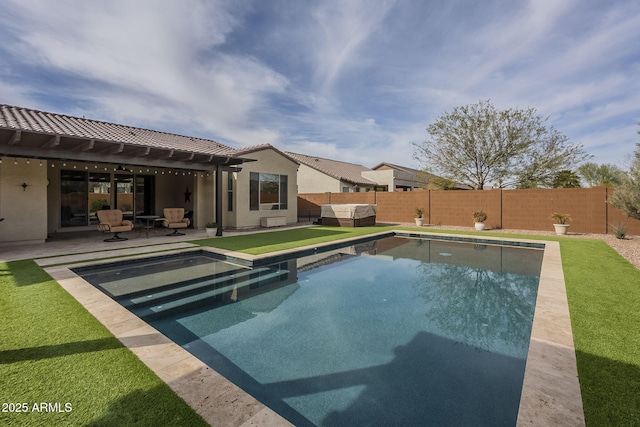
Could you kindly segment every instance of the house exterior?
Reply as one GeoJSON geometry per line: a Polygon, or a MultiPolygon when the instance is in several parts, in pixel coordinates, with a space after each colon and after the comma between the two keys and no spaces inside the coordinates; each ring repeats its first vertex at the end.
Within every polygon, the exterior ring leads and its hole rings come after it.
{"type": "Polygon", "coordinates": [[[265,145],[244,149],[235,149],[214,141],[7,105],[0,105],[0,245],[44,242],[53,233],[96,229],[96,211],[105,208],[119,209],[135,221],[139,215],[162,215],[163,207],[184,207],[195,228],[202,228],[207,222],[218,221],[220,235],[223,227],[239,228],[260,226],[261,217],[282,217],[287,223],[296,221],[297,161],[269,145],[265,145]]]}
{"type": "Polygon", "coordinates": [[[429,179],[435,176],[418,170],[388,163],[381,163],[371,169],[361,165],[300,154],[287,152],[289,156],[301,163],[298,175],[299,193],[346,192],[389,191],[411,191],[417,188],[426,188],[429,179]]]}
{"type": "Polygon", "coordinates": [[[361,165],[289,152],[285,153],[300,163],[300,167],[298,173],[298,193],[305,193],[338,192],[356,192],[379,191],[387,191],[381,186],[375,181],[364,176],[363,173],[371,170],[366,167],[361,165]]]}
{"type": "Polygon", "coordinates": [[[256,146],[238,150],[237,154],[245,158],[250,158],[256,161],[244,163],[240,172],[228,172],[223,183],[223,192],[228,196],[223,202],[223,216],[225,225],[231,228],[248,228],[263,224],[262,219],[267,218],[285,218],[286,223],[297,223],[297,198],[298,190],[297,175],[299,163],[289,156],[268,144],[256,146]]]}
{"type": "Polygon", "coordinates": [[[374,180],[380,184],[387,187],[389,191],[412,191],[417,188],[427,188],[429,180],[436,176],[423,171],[389,163],[383,162],[373,167],[371,171],[364,172],[363,176],[374,180]]]}

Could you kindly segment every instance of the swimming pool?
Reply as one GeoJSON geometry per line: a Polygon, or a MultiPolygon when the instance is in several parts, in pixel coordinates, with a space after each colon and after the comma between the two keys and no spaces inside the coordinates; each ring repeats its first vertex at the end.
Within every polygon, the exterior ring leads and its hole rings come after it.
{"type": "Polygon", "coordinates": [[[542,250],[395,237],[369,241],[301,258],[280,259],[254,268],[202,255],[153,259],[143,270],[139,262],[77,271],[88,281],[102,289],[152,325],[296,425],[470,424],[479,425],[515,425],[542,255],[542,250]],[[204,306],[196,295],[208,292],[204,306]],[[180,271],[188,276],[177,278],[180,271]],[[204,273],[204,280],[195,277],[204,273]]]}

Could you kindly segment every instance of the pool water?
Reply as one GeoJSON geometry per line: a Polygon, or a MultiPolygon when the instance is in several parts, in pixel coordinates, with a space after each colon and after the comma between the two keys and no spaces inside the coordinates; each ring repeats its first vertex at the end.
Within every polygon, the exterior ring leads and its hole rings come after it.
{"type": "Polygon", "coordinates": [[[81,275],[230,380],[298,426],[307,425],[516,425],[543,250],[397,237],[390,237],[252,268],[200,255],[157,260],[144,267],[137,263],[80,271],[81,275]]]}

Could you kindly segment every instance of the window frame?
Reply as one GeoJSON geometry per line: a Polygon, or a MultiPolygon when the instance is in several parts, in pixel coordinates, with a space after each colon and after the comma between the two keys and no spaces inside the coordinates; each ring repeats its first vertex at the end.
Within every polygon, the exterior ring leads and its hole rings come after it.
{"type": "Polygon", "coordinates": [[[250,172],[249,183],[249,207],[250,211],[288,210],[288,175],[260,172],[250,172]],[[273,200],[273,195],[277,195],[277,201],[273,200]],[[273,191],[275,185],[276,189],[275,194],[273,191]]]}

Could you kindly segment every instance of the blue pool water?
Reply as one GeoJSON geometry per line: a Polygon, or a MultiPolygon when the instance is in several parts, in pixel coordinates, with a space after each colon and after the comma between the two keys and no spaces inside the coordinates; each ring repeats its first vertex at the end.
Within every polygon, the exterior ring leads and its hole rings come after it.
{"type": "Polygon", "coordinates": [[[204,254],[151,261],[144,267],[137,263],[79,270],[77,272],[236,384],[297,425],[515,425],[518,410],[542,258],[542,250],[396,237],[387,237],[300,258],[286,259],[252,268],[210,258],[204,254]]]}

